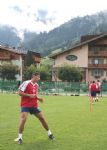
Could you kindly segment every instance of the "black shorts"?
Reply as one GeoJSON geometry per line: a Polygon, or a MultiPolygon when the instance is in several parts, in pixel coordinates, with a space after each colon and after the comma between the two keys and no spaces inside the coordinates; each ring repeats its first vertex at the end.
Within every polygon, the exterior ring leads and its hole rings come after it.
{"type": "Polygon", "coordinates": [[[31,114],[36,114],[41,112],[40,108],[30,107],[21,107],[21,112],[27,112],[31,114]]]}
{"type": "Polygon", "coordinates": [[[99,94],[100,94],[100,90],[98,91],[95,92],[99,94]]]}
{"type": "Polygon", "coordinates": [[[92,97],[96,97],[96,91],[91,91],[91,95],[92,97]]]}

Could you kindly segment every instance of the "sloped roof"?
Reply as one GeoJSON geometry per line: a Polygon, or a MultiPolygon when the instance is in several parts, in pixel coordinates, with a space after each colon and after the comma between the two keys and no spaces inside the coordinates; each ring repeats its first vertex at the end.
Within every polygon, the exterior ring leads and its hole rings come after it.
{"type": "Polygon", "coordinates": [[[26,55],[27,53],[27,51],[23,51],[21,50],[8,47],[0,45],[0,50],[4,50],[16,53],[17,54],[21,54],[26,55]]]}
{"type": "Polygon", "coordinates": [[[27,50],[23,50],[17,49],[12,48],[0,45],[0,50],[4,50],[8,51],[21,55],[27,55],[28,53],[29,52],[30,52],[35,55],[39,57],[41,57],[40,53],[36,52],[32,50],[28,50],[27,52],[27,50]]]}
{"type": "Polygon", "coordinates": [[[33,50],[29,50],[27,54],[31,53],[32,54],[40,58],[42,57],[40,53],[36,52],[33,50]]]}
{"type": "Polygon", "coordinates": [[[53,58],[54,58],[59,55],[67,52],[73,49],[84,45],[97,40],[103,38],[107,36],[107,32],[102,34],[101,34],[97,36],[85,41],[75,45],[70,48],[70,49],[59,52],[55,54],[52,54],[48,57],[53,58]]]}

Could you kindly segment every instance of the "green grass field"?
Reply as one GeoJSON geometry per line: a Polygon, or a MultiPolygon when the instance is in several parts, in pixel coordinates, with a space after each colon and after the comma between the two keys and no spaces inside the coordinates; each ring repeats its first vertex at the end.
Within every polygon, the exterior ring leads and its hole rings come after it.
{"type": "Polygon", "coordinates": [[[100,101],[95,103],[92,108],[92,112],[90,112],[90,108],[89,97],[84,96],[78,97],[80,96],[44,96],[45,101],[44,104],[40,104],[40,106],[44,113],[50,127],[50,128],[53,132],[56,139],[54,142],[50,141],[47,137],[47,133],[42,127],[39,121],[33,116],[29,115],[25,128],[25,130],[23,136],[24,143],[21,145],[16,144],[13,140],[17,137],[19,117],[20,113],[20,109],[19,105],[20,101],[20,97],[16,94],[17,95],[5,94],[1,94],[0,97],[0,150],[56,150],[107,150],[107,98],[105,97],[101,98],[100,101]]]}

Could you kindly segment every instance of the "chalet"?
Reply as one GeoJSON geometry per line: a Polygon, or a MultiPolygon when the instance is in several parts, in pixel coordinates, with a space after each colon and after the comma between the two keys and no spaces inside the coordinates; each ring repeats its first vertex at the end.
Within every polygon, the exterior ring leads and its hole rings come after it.
{"type": "Polygon", "coordinates": [[[23,69],[25,65],[25,62],[28,58],[30,53],[30,58],[31,56],[35,63],[36,62],[38,65],[40,62],[41,57],[40,53],[37,53],[33,51],[27,51],[29,52],[20,50],[14,48],[10,48],[6,46],[1,46],[0,44],[0,64],[1,66],[4,62],[8,63],[12,63],[13,65],[17,65],[19,69],[19,74],[16,75],[16,79],[19,81],[22,81],[23,77],[23,69]]]}
{"type": "Polygon", "coordinates": [[[53,76],[53,80],[58,80],[57,73],[57,69],[58,67],[62,67],[64,64],[73,65],[77,66],[81,68],[83,73],[83,81],[88,82],[92,80],[98,80],[98,79],[102,81],[103,80],[107,80],[107,33],[103,33],[105,34],[95,35],[89,35],[81,37],[81,42],[75,45],[69,49],[52,55],[49,57],[52,58],[54,60],[53,69],[52,67],[53,76]]]}

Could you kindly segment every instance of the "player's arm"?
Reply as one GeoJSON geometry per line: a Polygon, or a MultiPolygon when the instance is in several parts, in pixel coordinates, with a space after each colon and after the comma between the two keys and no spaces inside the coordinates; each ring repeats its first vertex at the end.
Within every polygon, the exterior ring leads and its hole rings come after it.
{"type": "Polygon", "coordinates": [[[45,100],[37,95],[39,95],[38,92],[38,88],[37,86],[36,96],[37,100],[41,102],[42,104],[44,101],[45,100]]]}
{"type": "Polygon", "coordinates": [[[36,96],[38,101],[40,101],[42,104],[44,101],[44,99],[38,96],[38,93],[36,96]]]}
{"type": "Polygon", "coordinates": [[[18,94],[21,96],[32,98],[36,97],[36,94],[32,94],[24,93],[23,91],[19,90],[18,89],[18,94]]]}
{"type": "Polygon", "coordinates": [[[19,95],[24,97],[35,98],[36,97],[36,93],[34,94],[29,94],[25,92],[26,89],[28,85],[29,81],[25,81],[19,86],[18,93],[19,95]]]}
{"type": "Polygon", "coordinates": [[[32,98],[35,98],[36,96],[36,94],[32,94],[24,93],[23,91],[19,90],[18,89],[18,94],[21,96],[32,98]]]}
{"type": "Polygon", "coordinates": [[[39,97],[36,98],[42,103],[44,102],[44,99],[39,97]]]}

